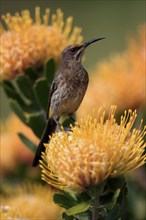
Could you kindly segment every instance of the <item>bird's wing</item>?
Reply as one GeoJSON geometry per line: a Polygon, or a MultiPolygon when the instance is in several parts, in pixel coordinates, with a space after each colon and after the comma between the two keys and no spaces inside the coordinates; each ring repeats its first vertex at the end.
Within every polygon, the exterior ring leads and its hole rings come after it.
{"type": "Polygon", "coordinates": [[[57,84],[55,79],[54,79],[51,85],[48,98],[48,104],[46,116],[47,120],[49,118],[49,114],[51,101],[51,98],[54,92],[57,88],[57,84]]]}

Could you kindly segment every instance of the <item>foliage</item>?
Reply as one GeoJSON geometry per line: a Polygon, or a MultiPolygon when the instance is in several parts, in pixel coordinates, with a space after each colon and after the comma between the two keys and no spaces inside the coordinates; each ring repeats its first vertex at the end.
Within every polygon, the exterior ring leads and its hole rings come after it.
{"type": "MultiPolygon", "coordinates": [[[[53,78],[54,78],[56,67],[55,60],[51,59],[45,64],[44,68],[42,68],[35,70],[30,67],[27,67],[25,75],[24,73],[17,75],[17,77],[12,80],[13,79],[7,79],[2,81],[1,84],[9,100],[10,105],[12,109],[15,113],[21,120],[26,125],[31,128],[35,135],[39,138],[41,138],[42,133],[45,126],[46,120],[46,113],[47,109],[48,95],[51,83],[53,78]]],[[[34,143],[24,134],[20,131],[19,136],[22,142],[34,152],[36,147],[34,143]]]]}
{"type": "Polygon", "coordinates": [[[88,187],[85,191],[80,193],[66,192],[56,193],[54,196],[54,202],[67,210],[62,213],[62,218],[66,220],[77,220],[79,219],[84,220],[88,219],[109,220],[126,219],[128,215],[126,207],[127,207],[127,187],[125,177],[122,176],[114,178],[111,178],[97,186],[92,186],[88,187]]]}

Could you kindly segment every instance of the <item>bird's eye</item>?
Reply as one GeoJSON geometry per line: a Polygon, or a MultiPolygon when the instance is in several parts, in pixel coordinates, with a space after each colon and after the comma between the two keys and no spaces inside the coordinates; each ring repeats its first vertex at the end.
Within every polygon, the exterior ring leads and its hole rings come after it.
{"type": "Polygon", "coordinates": [[[71,52],[75,52],[76,50],[76,48],[72,48],[71,51],[71,52]]]}

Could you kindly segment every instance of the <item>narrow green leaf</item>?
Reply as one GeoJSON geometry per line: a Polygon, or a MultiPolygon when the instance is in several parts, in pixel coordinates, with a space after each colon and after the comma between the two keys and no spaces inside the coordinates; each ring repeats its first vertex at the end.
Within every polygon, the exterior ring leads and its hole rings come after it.
{"type": "Polygon", "coordinates": [[[37,136],[37,137],[41,138],[43,131],[45,127],[46,122],[45,119],[44,115],[40,113],[35,113],[33,114],[28,117],[27,124],[33,131],[37,136]]]}
{"type": "Polygon", "coordinates": [[[88,202],[84,202],[80,203],[70,208],[66,211],[66,214],[70,216],[73,215],[74,215],[87,211],[90,207],[91,204],[88,202]]]}
{"type": "Polygon", "coordinates": [[[16,90],[16,89],[11,81],[5,80],[4,80],[2,84],[2,86],[8,98],[15,100],[19,103],[20,106],[24,106],[25,105],[23,100],[21,96],[20,95],[16,90]]]}
{"type": "Polygon", "coordinates": [[[27,76],[23,74],[20,75],[19,74],[15,80],[16,83],[19,88],[19,90],[23,93],[25,97],[31,100],[31,102],[35,102],[35,96],[32,88],[32,84],[28,76],[27,76]]]}
{"type": "Polygon", "coordinates": [[[126,211],[127,205],[128,195],[128,191],[126,183],[125,184],[121,190],[119,197],[118,196],[117,201],[120,205],[120,212],[123,213],[126,211]]]}
{"type": "Polygon", "coordinates": [[[44,70],[46,78],[47,78],[48,84],[50,86],[52,82],[55,75],[56,67],[56,65],[54,59],[50,59],[45,65],[44,70]]]}
{"type": "Polygon", "coordinates": [[[14,88],[15,90],[14,84],[13,86],[12,80],[10,80],[6,79],[8,80],[3,80],[2,83],[3,84],[7,85],[9,88],[13,90],[14,88]]]}
{"type": "Polygon", "coordinates": [[[120,205],[118,204],[116,204],[113,209],[109,212],[105,220],[117,220],[120,216],[120,205]]]}
{"type": "Polygon", "coordinates": [[[104,203],[106,208],[108,209],[112,209],[116,203],[121,191],[120,189],[116,189],[110,201],[106,203],[107,202],[104,203]]]}
{"type": "Polygon", "coordinates": [[[18,133],[18,135],[21,140],[31,151],[35,153],[37,148],[35,144],[23,134],[22,133],[18,133]]]}
{"type": "Polygon", "coordinates": [[[15,113],[21,120],[23,122],[26,124],[27,123],[27,119],[22,109],[17,102],[11,99],[10,98],[9,102],[12,109],[15,113]]]}
{"type": "Polygon", "coordinates": [[[120,191],[120,193],[118,197],[117,198],[116,204],[114,206],[108,214],[108,215],[105,220],[116,220],[122,216],[122,215],[126,214],[127,210],[126,211],[127,205],[127,190],[126,183],[120,191]]]}
{"type": "Polygon", "coordinates": [[[41,78],[37,80],[34,85],[34,91],[36,95],[36,97],[41,107],[43,107],[43,108],[46,112],[48,104],[48,99],[49,89],[48,84],[45,78],[41,78]]]}
{"type": "Polygon", "coordinates": [[[22,91],[18,91],[18,89],[13,85],[12,81],[5,80],[4,82],[3,80],[2,86],[6,95],[8,98],[13,100],[16,101],[23,110],[24,111],[30,113],[35,111],[39,111],[40,109],[39,110],[39,105],[38,105],[27,99],[24,99],[23,95],[24,96],[21,92],[22,91]]]}
{"type": "Polygon", "coordinates": [[[62,207],[67,209],[68,208],[72,207],[72,206],[76,205],[77,201],[75,200],[70,196],[66,194],[63,194],[55,193],[53,199],[55,203],[62,207]]]}

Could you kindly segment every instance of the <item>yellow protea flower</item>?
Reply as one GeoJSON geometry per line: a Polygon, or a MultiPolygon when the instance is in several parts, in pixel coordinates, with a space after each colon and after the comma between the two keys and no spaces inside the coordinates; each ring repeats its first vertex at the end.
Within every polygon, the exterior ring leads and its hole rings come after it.
{"type": "Polygon", "coordinates": [[[49,219],[47,220],[61,219],[61,215],[62,209],[53,202],[53,197],[54,191],[45,186],[41,186],[40,184],[36,184],[26,183],[23,185],[15,186],[15,189],[12,187],[5,185],[4,190],[4,195],[2,193],[0,212],[1,219],[5,220],[12,219],[49,219]]]}
{"type": "Polygon", "coordinates": [[[13,16],[8,13],[2,17],[7,27],[7,31],[0,24],[0,41],[1,45],[0,56],[0,74],[2,78],[13,77],[18,73],[20,73],[25,70],[28,66],[33,67],[37,67],[41,65],[50,58],[59,59],[61,51],[69,44],[78,43],[82,43],[81,29],[77,27],[72,29],[73,16],[68,17],[65,22],[63,18],[63,13],[59,8],[56,13],[57,14],[52,15],[51,22],[49,22],[50,13],[50,9],[47,8],[43,16],[43,22],[40,14],[40,8],[36,6],[35,13],[35,22],[31,17],[30,12],[27,10],[22,11],[21,14],[17,13],[13,16]]]}
{"type": "Polygon", "coordinates": [[[40,165],[42,169],[42,178],[51,185],[66,190],[69,188],[82,190],[91,185],[97,185],[109,177],[121,175],[133,170],[143,165],[145,161],[144,150],[145,145],[143,138],[145,133],[145,129],[142,130],[138,129],[134,129],[130,132],[137,115],[135,110],[134,113],[130,110],[124,114],[121,118],[120,124],[117,123],[114,117],[116,108],[115,106],[111,107],[107,120],[105,117],[106,113],[104,108],[100,108],[96,117],[90,116],[76,124],[76,126],[71,128],[71,131],[66,133],[64,131],[54,134],[51,139],[49,144],[45,144],[46,150],[42,157],[44,161],[40,161],[40,165]]]}
{"type": "Polygon", "coordinates": [[[12,114],[6,119],[8,120],[3,121],[0,123],[1,129],[1,155],[2,155],[0,159],[1,175],[4,176],[11,172],[15,172],[14,171],[19,164],[31,164],[34,156],[34,153],[29,150],[21,141],[17,134],[21,131],[28,135],[29,138],[37,145],[39,141],[39,140],[34,134],[29,127],[28,127],[23,123],[20,121],[18,117],[12,114]],[[9,126],[12,125],[14,126],[9,126]]]}
{"type": "Polygon", "coordinates": [[[145,69],[146,57],[145,55],[146,49],[145,35],[146,31],[146,25],[142,25],[138,30],[137,40],[130,36],[126,50],[122,53],[114,54],[108,59],[99,63],[91,75],[88,89],[77,115],[79,118],[87,115],[91,112],[93,108],[98,109],[101,105],[105,105],[108,110],[113,104],[118,106],[118,110],[122,111],[125,109],[137,109],[141,107],[146,107],[146,95],[145,91],[146,87],[146,67],[145,69]]]}

